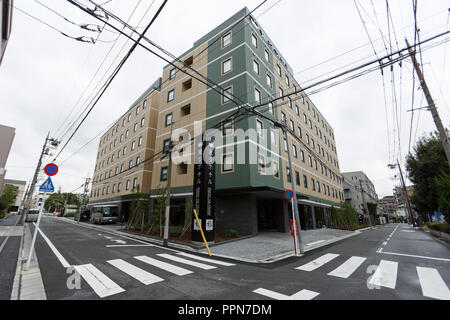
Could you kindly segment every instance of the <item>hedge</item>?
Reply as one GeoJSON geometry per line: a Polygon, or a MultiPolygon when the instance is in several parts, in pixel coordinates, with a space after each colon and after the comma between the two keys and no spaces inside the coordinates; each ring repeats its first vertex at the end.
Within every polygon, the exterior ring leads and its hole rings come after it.
{"type": "Polygon", "coordinates": [[[444,223],[425,223],[426,226],[431,229],[437,231],[443,232],[449,234],[450,234],[450,224],[444,223]]]}

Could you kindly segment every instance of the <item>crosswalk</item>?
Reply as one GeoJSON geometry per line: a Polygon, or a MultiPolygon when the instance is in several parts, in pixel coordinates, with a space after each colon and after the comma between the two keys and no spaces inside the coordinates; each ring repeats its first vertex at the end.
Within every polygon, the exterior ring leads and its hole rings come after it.
{"type": "MultiPolygon", "coordinates": [[[[437,269],[433,268],[416,267],[416,271],[424,298],[425,297],[443,300],[450,300],[450,291],[442,277],[437,269]]],[[[376,267],[375,272],[370,277],[367,283],[370,287],[395,289],[397,285],[399,262],[382,259],[376,267]]],[[[346,279],[350,277],[367,261],[367,257],[352,256],[326,275],[346,279]]],[[[294,269],[306,272],[311,272],[319,269],[339,257],[340,254],[328,253],[313,260],[294,269]]]]}
{"type": "MultiPolygon", "coordinates": [[[[221,261],[180,252],[173,254],[156,254],[156,257],[142,256],[135,256],[132,260],[142,262],[150,268],[145,270],[127,261],[120,259],[108,260],[106,263],[122,273],[146,286],[165,281],[164,277],[154,274],[162,270],[166,273],[181,277],[195,273],[190,269],[211,270],[218,268],[218,266],[227,267],[232,267],[234,264],[221,261]],[[173,262],[184,266],[174,265],[173,262]]],[[[92,264],[72,266],[77,272],[100,298],[108,297],[127,291],[109,277],[114,278],[114,275],[107,275],[98,268],[92,264]]]]}

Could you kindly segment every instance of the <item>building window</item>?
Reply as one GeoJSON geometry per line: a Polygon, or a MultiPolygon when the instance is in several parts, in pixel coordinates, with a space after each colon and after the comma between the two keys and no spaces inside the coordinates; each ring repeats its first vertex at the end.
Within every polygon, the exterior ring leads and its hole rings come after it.
{"type": "Polygon", "coordinates": [[[291,109],[292,109],[292,100],[289,96],[288,98],[288,104],[291,109]]]}
{"type": "Polygon", "coordinates": [[[233,126],[233,121],[231,120],[227,120],[222,123],[222,135],[225,136],[223,137],[232,135],[234,131],[233,126]]]}
{"type": "Polygon", "coordinates": [[[138,125],[136,122],[134,126],[133,132],[136,132],[138,127],[138,125]]]}
{"type": "Polygon", "coordinates": [[[222,104],[225,104],[231,101],[233,93],[233,88],[231,87],[229,87],[223,90],[222,100],[222,104]]]}
{"type": "Polygon", "coordinates": [[[303,175],[303,180],[304,186],[307,190],[308,186],[308,180],[306,175],[303,175]]]}
{"type": "Polygon", "coordinates": [[[138,145],[139,147],[142,146],[143,139],[142,135],[140,138],[139,136],[138,145]]]}
{"type": "Polygon", "coordinates": [[[130,180],[127,180],[126,185],[126,190],[128,191],[130,187],[130,180]]]}
{"type": "Polygon", "coordinates": [[[258,155],[258,171],[260,174],[264,174],[265,172],[265,159],[263,155],[259,154],[258,155]]]}
{"type": "Polygon", "coordinates": [[[263,124],[260,120],[256,120],[256,127],[258,136],[262,137],[264,136],[263,129],[263,124]]]}
{"type": "Polygon", "coordinates": [[[161,181],[163,182],[168,180],[168,167],[165,167],[161,168],[160,182],[161,181]]]}
{"type": "Polygon", "coordinates": [[[256,35],[252,33],[252,43],[254,47],[258,48],[258,40],[256,35]]]}
{"type": "Polygon", "coordinates": [[[124,137],[124,136],[122,133],[120,137],[120,142],[122,142],[124,137]]]}
{"type": "Polygon", "coordinates": [[[137,189],[137,183],[138,179],[136,178],[134,178],[133,183],[133,190],[137,189]]]}
{"type": "Polygon", "coordinates": [[[191,57],[187,58],[184,62],[184,63],[186,66],[190,66],[194,63],[193,62],[194,59],[192,55],[191,57]]]}
{"type": "Polygon", "coordinates": [[[137,106],[136,111],[136,115],[138,115],[140,111],[140,106],[137,106]]]}
{"type": "Polygon", "coordinates": [[[168,92],[167,102],[170,102],[174,100],[175,94],[175,89],[173,89],[168,92]]]}
{"type": "Polygon", "coordinates": [[[271,88],[272,88],[273,84],[272,85],[272,80],[271,76],[267,74],[266,76],[267,82],[267,86],[271,88]]]}
{"type": "Polygon", "coordinates": [[[230,58],[226,60],[222,63],[222,73],[223,75],[231,71],[232,71],[232,58],[230,58]]]}
{"type": "Polygon", "coordinates": [[[292,131],[295,132],[294,124],[293,120],[290,120],[290,126],[292,131]]]}
{"type": "Polygon", "coordinates": [[[276,178],[279,178],[280,177],[279,170],[279,163],[275,161],[272,161],[273,176],[276,178]]]}
{"type": "Polygon", "coordinates": [[[173,113],[169,113],[171,114],[166,115],[165,124],[166,127],[171,126],[173,122],[172,123],[173,119],[173,113]]]}
{"type": "Polygon", "coordinates": [[[270,54],[268,50],[266,48],[265,51],[265,58],[267,62],[270,62],[270,54]]]}
{"type": "Polygon", "coordinates": [[[292,145],[293,149],[293,155],[296,159],[298,156],[297,151],[297,147],[294,145],[292,145]]]}
{"type": "Polygon", "coordinates": [[[124,147],[123,150],[123,156],[125,156],[126,155],[127,147],[124,147]]]}
{"type": "Polygon", "coordinates": [[[288,166],[286,169],[287,180],[290,184],[292,180],[291,181],[290,169],[288,166]]]}
{"type": "Polygon", "coordinates": [[[312,157],[310,155],[308,156],[310,168],[311,167],[313,166],[312,160],[312,157]]]}
{"type": "Polygon", "coordinates": [[[121,164],[120,171],[121,174],[124,170],[124,164],[121,164]]]}
{"type": "Polygon", "coordinates": [[[128,117],[128,122],[130,122],[131,118],[131,114],[129,114],[128,117]]]}
{"type": "Polygon", "coordinates": [[[177,166],[177,174],[180,175],[186,175],[188,171],[188,165],[185,163],[181,163],[181,164],[177,166]]]}
{"type": "Polygon", "coordinates": [[[171,80],[175,78],[176,76],[176,72],[177,72],[176,68],[174,68],[170,70],[170,72],[169,79],[171,80]]]}
{"type": "Polygon", "coordinates": [[[284,148],[287,153],[288,150],[288,143],[285,137],[284,140],[284,148]]]}
{"type": "Polygon", "coordinates": [[[140,126],[143,127],[145,123],[145,118],[143,118],[142,117],[140,126]]]}
{"type": "Polygon", "coordinates": [[[140,159],[139,155],[136,159],[136,165],[137,167],[140,163],[140,159]]]}
{"type": "Polygon", "coordinates": [[[133,160],[130,160],[129,163],[129,168],[130,170],[133,166],[133,160]]]}
{"type": "Polygon", "coordinates": [[[118,194],[119,193],[121,192],[121,188],[122,184],[120,183],[118,183],[117,190],[118,194]]]}
{"type": "Polygon", "coordinates": [[[227,172],[232,172],[233,170],[234,155],[232,154],[224,154],[222,158],[223,162],[222,163],[222,172],[226,173],[227,172]]]}
{"type": "Polygon", "coordinates": [[[299,117],[300,113],[298,105],[295,106],[296,110],[296,113],[299,117]]]}
{"type": "Polygon", "coordinates": [[[255,100],[257,103],[261,103],[262,102],[261,97],[261,92],[257,89],[255,87],[255,100]]]}
{"type": "Polygon", "coordinates": [[[163,152],[165,153],[169,152],[170,147],[170,143],[171,139],[167,139],[163,141],[163,152]]]}
{"type": "Polygon", "coordinates": [[[232,44],[232,33],[230,32],[226,34],[222,37],[222,48],[224,48],[232,44]]]}
{"type": "Polygon", "coordinates": [[[311,177],[312,189],[314,191],[316,191],[316,187],[315,180],[312,178],[311,177]]]}
{"type": "Polygon", "coordinates": [[[277,131],[276,131],[272,129],[271,130],[271,142],[273,146],[278,146],[278,142],[277,131]]]}
{"type": "Polygon", "coordinates": [[[286,116],[284,112],[281,112],[282,118],[282,123],[285,124],[286,124],[286,116]]]}
{"type": "Polygon", "coordinates": [[[305,155],[303,150],[301,150],[300,154],[301,152],[301,161],[304,162],[305,162],[305,155]]]}
{"type": "Polygon", "coordinates": [[[181,108],[181,117],[183,117],[187,116],[191,114],[191,104],[189,104],[181,108]]]}
{"type": "Polygon", "coordinates": [[[131,151],[134,151],[135,149],[135,143],[136,145],[135,141],[132,142],[131,151]]]}
{"type": "Polygon", "coordinates": [[[279,88],[279,96],[280,98],[284,96],[284,91],[280,86],[279,88]]]}
{"type": "Polygon", "coordinates": [[[273,116],[274,112],[273,103],[271,102],[267,105],[269,105],[269,111],[273,116]]]}
{"type": "Polygon", "coordinates": [[[302,139],[302,131],[301,127],[298,127],[298,134],[300,139],[302,139]]]}
{"type": "Polygon", "coordinates": [[[112,193],[114,194],[116,191],[116,185],[114,184],[112,188],[112,193]]]}
{"type": "Polygon", "coordinates": [[[253,60],[253,71],[257,74],[259,75],[260,73],[260,67],[259,63],[255,60],[253,60]]]}
{"type": "Polygon", "coordinates": [[[278,64],[277,67],[277,71],[280,77],[282,76],[282,71],[280,66],[278,64]]]}
{"type": "Polygon", "coordinates": [[[147,105],[147,100],[144,100],[143,105],[143,109],[145,109],[147,105]]]}
{"type": "Polygon", "coordinates": [[[128,138],[129,136],[129,130],[127,130],[125,136],[125,138],[128,138]]]}
{"type": "Polygon", "coordinates": [[[288,76],[286,74],[286,82],[287,86],[290,86],[290,80],[288,76]]]}
{"type": "Polygon", "coordinates": [[[301,184],[300,180],[300,176],[299,172],[296,171],[295,174],[296,182],[297,186],[300,186],[301,184]]]}

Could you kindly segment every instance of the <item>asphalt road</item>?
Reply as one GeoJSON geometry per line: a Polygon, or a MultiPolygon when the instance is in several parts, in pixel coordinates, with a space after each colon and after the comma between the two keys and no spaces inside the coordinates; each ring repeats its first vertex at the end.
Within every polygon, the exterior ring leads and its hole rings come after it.
{"type": "Polygon", "coordinates": [[[61,221],[54,218],[44,217],[41,222],[41,230],[45,236],[39,235],[36,244],[36,250],[48,299],[78,299],[82,300],[111,299],[156,300],[270,300],[274,299],[335,300],[389,300],[450,299],[448,287],[450,283],[450,251],[446,245],[437,241],[428,235],[404,225],[388,225],[364,232],[359,235],[308,253],[302,257],[295,257],[271,264],[255,265],[216,258],[201,260],[209,257],[172,250],[61,221]]]}
{"type": "Polygon", "coordinates": [[[20,242],[21,238],[14,233],[14,227],[21,216],[8,216],[0,221],[0,293],[0,300],[9,300],[11,296],[15,272],[16,272],[17,260],[19,252],[20,242]]]}

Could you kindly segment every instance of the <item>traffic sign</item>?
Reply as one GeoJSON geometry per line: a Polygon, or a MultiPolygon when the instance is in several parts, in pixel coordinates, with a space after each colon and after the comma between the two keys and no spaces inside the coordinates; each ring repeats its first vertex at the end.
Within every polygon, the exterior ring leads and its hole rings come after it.
{"type": "Polygon", "coordinates": [[[39,190],[40,192],[49,193],[53,193],[54,191],[54,186],[50,177],[40,186],[39,190]]]}
{"type": "Polygon", "coordinates": [[[294,192],[291,190],[286,190],[285,195],[285,197],[289,200],[293,199],[294,195],[294,192]]]}
{"type": "Polygon", "coordinates": [[[44,169],[45,174],[51,177],[51,176],[55,176],[58,172],[59,169],[57,165],[53,163],[49,163],[51,164],[47,164],[44,169]]]}

